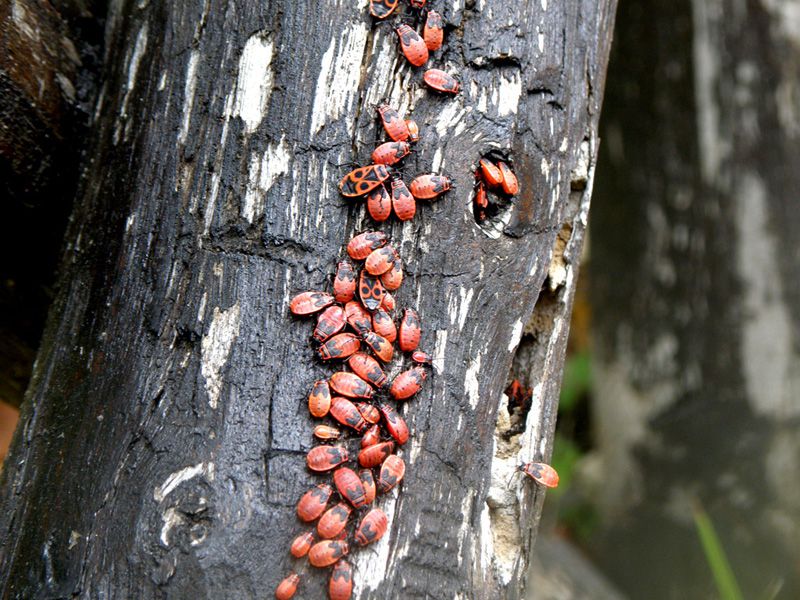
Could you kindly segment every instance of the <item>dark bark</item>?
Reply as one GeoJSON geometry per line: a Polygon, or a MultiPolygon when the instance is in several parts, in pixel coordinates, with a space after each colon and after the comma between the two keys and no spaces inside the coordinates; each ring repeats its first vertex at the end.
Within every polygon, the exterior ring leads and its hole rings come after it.
{"type": "Polygon", "coordinates": [[[800,175],[794,166],[800,147],[797,113],[798,65],[797,20],[774,3],[698,2],[630,4],[621,8],[603,132],[606,143],[592,224],[592,274],[598,404],[596,410],[602,469],[592,496],[607,518],[596,553],[633,596],[646,587],[648,598],[707,597],[714,590],[711,574],[692,523],[690,500],[699,499],[713,521],[746,597],[760,597],[776,582],[784,587],[779,598],[798,598],[799,519],[797,362],[800,325],[797,242],[800,175]]]}
{"type": "Polygon", "coordinates": [[[43,329],[64,235],[78,180],[78,167],[88,119],[88,103],[94,92],[94,77],[97,53],[102,32],[96,15],[102,14],[79,0],[40,1],[20,0],[0,4],[0,175],[3,216],[0,225],[0,400],[19,406],[29,380],[34,357],[43,329]]]}
{"type": "MultiPolygon", "coordinates": [[[[437,203],[423,205],[413,223],[386,226],[406,262],[407,280],[398,296],[399,305],[416,305],[424,322],[423,346],[437,356],[437,366],[423,393],[404,409],[414,436],[403,454],[410,468],[399,494],[381,501],[391,518],[391,531],[376,549],[355,556],[358,598],[493,598],[519,595],[543,495],[520,481],[518,519],[495,521],[501,500],[488,509],[497,410],[516,350],[549,270],[551,284],[526,339],[530,381],[537,385],[533,408],[520,431],[506,432],[503,480],[519,459],[548,458],[570,305],[586,217],[597,145],[596,128],[614,7],[612,1],[526,4],[492,1],[477,11],[459,4],[438,7],[449,24],[445,51],[434,62],[458,74],[465,91],[455,99],[433,96],[398,55],[396,36],[387,24],[373,25],[362,6],[293,2],[231,3],[222,8],[199,2],[121,2],[108,17],[107,62],[86,175],[71,224],[61,281],[12,453],[7,461],[0,521],[4,597],[264,597],[293,565],[286,548],[300,528],[293,505],[315,478],[304,469],[304,454],[312,443],[305,399],[313,380],[332,371],[315,360],[308,342],[311,324],[287,316],[288,298],[298,290],[325,288],[346,240],[369,226],[362,204],[343,201],[334,186],[350,162],[365,163],[378,136],[373,106],[383,97],[410,113],[421,127],[422,139],[404,167],[408,174],[441,169],[453,178],[457,189],[437,203]],[[472,167],[481,154],[494,147],[510,153],[523,188],[504,228],[477,227],[471,212],[472,167]],[[492,539],[499,527],[511,528],[523,555],[492,561],[492,539]]],[[[303,585],[309,596],[322,595],[324,574],[307,572],[303,585]]]]}

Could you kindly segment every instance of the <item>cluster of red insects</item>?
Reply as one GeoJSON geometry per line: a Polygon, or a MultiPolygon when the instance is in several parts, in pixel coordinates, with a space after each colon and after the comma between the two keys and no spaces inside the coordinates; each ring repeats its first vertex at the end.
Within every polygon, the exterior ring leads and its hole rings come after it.
{"type": "MultiPolygon", "coordinates": [[[[333,486],[322,482],[304,493],[297,505],[297,517],[306,524],[317,520],[316,530],[304,531],[294,539],[289,550],[294,558],[308,557],[309,564],[319,568],[332,567],[328,588],[330,600],[349,600],[353,587],[352,567],[344,558],[352,549],[347,530],[352,531],[355,544],[362,547],[380,540],[388,528],[388,516],[378,507],[370,508],[378,492],[388,493],[404,479],[406,466],[402,458],[393,452],[410,440],[408,425],[390,401],[407,401],[420,391],[433,359],[418,347],[422,335],[418,312],[406,307],[397,326],[392,316],[396,303],[391,293],[399,289],[403,280],[403,263],[384,232],[374,231],[357,234],[345,247],[351,260],[364,263],[360,271],[349,259],[338,262],[331,292],[305,291],[290,300],[290,311],[298,316],[318,315],[312,338],[318,343],[317,352],[322,361],[345,361],[351,371],[339,370],[327,379],[315,382],[308,398],[308,410],[315,419],[331,418],[336,424],[318,424],[312,434],[323,443],[309,450],[306,459],[309,470],[321,474],[333,472],[333,486]],[[414,364],[389,381],[384,368],[393,360],[395,341],[402,352],[409,353],[414,364]],[[359,435],[358,472],[347,466],[352,453],[346,444],[347,430],[359,435]],[[359,518],[347,527],[355,509],[359,518]]],[[[389,140],[372,151],[371,164],[353,170],[342,178],[338,186],[342,195],[353,198],[367,196],[367,211],[375,222],[384,222],[394,213],[401,222],[414,218],[418,200],[432,200],[451,189],[450,179],[440,174],[421,174],[407,186],[391,167],[411,153],[411,145],[419,140],[419,128],[413,120],[404,120],[395,109],[383,103],[377,110],[389,140]]],[[[406,23],[396,28],[403,54],[416,67],[426,64],[430,53],[442,47],[444,32],[442,16],[430,9],[427,13],[422,37],[406,23]]],[[[482,160],[480,184],[513,196],[518,190],[516,179],[506,164],[482,160]],[[492,169],[503,172],[498,179],[492,169]]],[[[428,86],[442,93],[458,94],[459,84],[451,75],[436,69],[428,69],[422,77],[428,86]]],[[[277,587],[275,595],[278,600],[292,599],[300,583],[300,575],[292,571],[277,587]]],[[[399,0],[370,0],[370,14],[379,19],[387,18],[396,8],[399,0]]],[[[538,462],[520,468],[544,484],[554,481],[534,469],[538,462]]],[[[409,0],[413,9],[424,10],[425,0],[409,0]]]]}
{"type": "MultiPolygon", "coordinates": [[[[390,314],[396,307],[391,291],[397,290],[403,282],[402,260],[383,232],[365,232],[354,237],[345,248],[351,260],[364,262],[360,272],[348,259],[338,263],[331,293],[311,291],[298,294],[290,301],[290,311],[297,316],[319,314],[312,338],[319,343],[317,351],[321,359],[327,361],[346,361],[351,371],[340,370],[329,378],[315,382],[308,398],[309,413],[317,419],[331,417],[337,424],[355,431],[361,436],[360,447],[356,460],[361,468],[358,472],[344,465],[352,456],[345,444],[323,444],[312,448],[307,455],[307,467],[318,474],[333,471],[333,485],[321,483],[304,494],[297,506],[298,517],[304,522],[318,521],[316,530],[300,534],[291,545],[291,554],[298,558],[308,555],[309,562],[316,567],[334,566],[329,582],[329,595],[333,600],[349,599],[352,591],[352,566],[342,558],[350,551],[346,528],[353,510],[365,509],[354,532],[355,543],[361,547],[379,540],[387,530],[388,518],[380,508],[369,508],[376,496],[376,490],[386,494],[401,482],[405,473],[405,463],[393,450],[409,441],[409,431],[404,419],[390,403],[383,390],[396,401],[408,400],[420,390],[427,376],[425,365],[430,365],[431,357],[418,349],[421,333],[419,315],[411,307],[404,310],[398,327],[390,314]],[[393,360],[395,341],[401,351],[409,353],[416,365],[398,374],[390,384],[383,367],[393,360]],[[341,500],[328,507],[335,488],[341,500]],[[377,481],[371,469],[378,469],[377,481]]],[[[314,436],[326,442],[336,442],[344,433],[332,425],[321,424],[314,429],[314,436]]],[[[278,600],[291,598],[299,582],[299,575],[293,573],[281,583],[276,593],[278,600]]]]}
{"type": "Polygon", "coordinates": [[[509,198],[515,196],[519,191],[519,186],[517,178],[509,166],[503,160],[498,160],[496,164],[487,158],[481,158],[475,173],[475,190],[474,201],[476,218],[478,222],[485,220],[489,203],[489,198],[487,189],[509,198]]]}

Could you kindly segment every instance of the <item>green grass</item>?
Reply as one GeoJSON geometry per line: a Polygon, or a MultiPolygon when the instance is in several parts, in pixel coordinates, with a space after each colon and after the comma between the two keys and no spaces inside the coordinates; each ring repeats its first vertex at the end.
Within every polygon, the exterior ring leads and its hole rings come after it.
{"type": "Polygon", "coordinates": [[[705,556],[714,578],[721,600],[744,600],[741,591],[716,532],[710,519],[697,500],[692,505],[692,512],[696,528],[705,556]]]}

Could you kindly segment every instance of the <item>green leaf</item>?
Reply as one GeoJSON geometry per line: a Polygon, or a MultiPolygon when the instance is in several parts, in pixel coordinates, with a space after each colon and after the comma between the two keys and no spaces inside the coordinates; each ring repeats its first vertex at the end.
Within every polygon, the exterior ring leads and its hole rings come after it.
{"type": "Polygon", "coordinates": [[[710,519],[703,509],[698,501],[693,501],[692,506],[692,511],[696,527],[705,556],[713,575],[717,589],[722,600],[742,600],[743,597],[737,581],[731,568],[726,555],[710,519]]]}

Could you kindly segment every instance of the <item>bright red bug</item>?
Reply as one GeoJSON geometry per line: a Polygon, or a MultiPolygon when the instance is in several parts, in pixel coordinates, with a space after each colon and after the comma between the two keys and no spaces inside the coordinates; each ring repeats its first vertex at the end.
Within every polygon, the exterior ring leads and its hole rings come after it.
{"type": "Polygon", "coordinates": [[[368,273],[375,276],[381,275],[391,269],[394,261],[397,256],[395,249],[390,245],[386,245],[371,252],[365,260],[365,268],[368,273]]]}
{"type": "Polygon", "coordinates": [[[376,496],[376,484],[371,469],[361,469],[359,472],[359,477],[364,487],[367,505],[371,504],[374,500],[376,496]]]}
{"type": "Polygon", "coordinates": [[[377,483],[378,488],[382,493],[386,493],[392,489],[403,480],[405,472],[405,463],[398,455],[389,455],[382,465],[380,470],[380,474],[377,483]]]}
{"type": "Polygon", "coordinates": [[[362,449],[376,444],[380,441],[380,429],[379,425],[373,425],[368,428],[363,436],[360,444],[362,449]]]}
{"type": "Polygon", "coordinates": [[[290,302],[290,311],[296,315],[306,315],[315,313],[334,303],[334,298],[329,294],[323,292],[313,291],[308,291],[295,295],[290,302]]]}
{"type": "Polygon", "coordinates": [[[350,367],[358,376],[379,388],[384,386],[387,381],[387,377],[380,365],[374,358],[364,353],[357,353],[349,358],[348,363],[350,367]]]}
{"type": "Polygon", "coordinates": [[[419,364],[432,365],[432,357],[425,352],[418,350],[413,352],[411,358],[413,362],[419,364]]]}
{"type": "Polygon", "coordinates": [[[309,451],[306,458],[308,467],[313,471],[320,472],[328,471],[347,461],[349,457],[347,450],[344,446],[325,446],[316,446],[309,451]]]}
{"type": "Polygon", "coordinates": [[[341,433],[337,428],[326,425],[317,425],[313,431],[313,435],[319,439],[324,440],[335,440],[340,437],[341,433]]]}
{"type": "Polygon", "coordinates": [[[438,12],[431,10],[428,13],[423,31],[423,39],[429,51],[433,51],[437,50],[442,46],[443,40],[443,21],[441,16],[438,12]]]}
{"type": "Polygon", "coordinates": [[[498,165],[499,169],[502,173],[503,180],[502,181],[502,188],[505,193],[512,196],[516,195],[519,191],[519,186],[518,181],[512,170],[510,168],[505,162],[499,160],[498,165]]]}
{"type": "Polygon", "coordinates": [[[381,281],[385,289],[394,291],[400,288],[403,280],[402,260],[399,257],[394,260],[391,268],[385,273],[381,275],[381,281]]]}
{"type": "Polygon", "coordinates": [[[387,240],[386,234],[382,232],[374,232],[365,232],[358,235],[351,239],[347,246],[347,251],[351,258],[355,260],[364,260],[374,250],[386,244],[387,240]]]}
{"type": "Polygon", "coordinates": [[[296,511],[299,519],[305,522],[309,522],[318,518],[325,510],[329,499],[333,492],[333,488],[328,483],[322,483],[307,491],[301,498],[297,505],[296,511]]]}
{"type": "Polygon", "coordinates": [[[394,442],[388,441],[366,447],[359,452],[358,459],[359,465],[366,468],[371,468],[379,466],[384,461],[386,457],[390,455],[394,449],[394,442]]]}
{"type": "Polygon", "coordinates": [[[458,81],[453,77],[445,72],[438,69],[429,69],[423,74],[423,79],[428,86],[437,91],[444,93],[458,94],[460,87],[458,81]]]}
{"type": "Polygon", "coordinates": [[[414,309],[406,308],[400,323],[398,341],[401,350],[405,352],[412,352],[417,349],[421,336],[421,327],[419,314],[414,309]]]}
{"type": "Polygon", "coordinates": [[[352,428],[361,433],[368,425],[357,408],[355,404],[345,397],[337,396],[332,399],[330,411],[330,415],[337,421],[342,424],[352,428]]]}
{"type": "Polygon", "coordinates": [[[410,4],[412,8],[420,9],[424,7],[426,3],[426,0],[410,0],[410,4]]]}
{"type": "Polygon", "coordinates": [[[390,170],[386,165],[378,164],[371,164],[353,170],[343,177],[339,183],[339,187],[341,194],[347,197],[355,197],[365,195],[378,186],[384,181],[389,178],[390,170]]]}
{"type": "Polygon", "coordinates": [[[423,66],[428,59],[429,55],[428,49],[423,39],[418,35],[416,31],[406,24],[401,24],[396,30],[399,37],[402,52],[410,63],[417,67],[423,66]]]}
{"type": "Polygon", "coordinates": [[[340,502],[327,510],[320,519],[317,525],[317,531],[320,537],[324,539],[330,539],[336,537],[345,528],[348,519],[351,513],[350,507],[344,503],[340,502]]]}
{"type": "Polygon", "coordinates": [[[341,306],[335,305],[327,308],[318,316],[317,323],[312,337],[319,342],[324,342],[332,336],[341,331],[347,324],[345,313],[341,306]]]}
{"type": "Polygon", "coordinates": [[[366,332],[371,330],[372,322],[370,313],[362,306],[360,302],[354,300],[349,302],[345,306],[345,313],[347,322],[351,327],[362,335],[366,332]]]}
{"type": "Polygon", "coordinates": [[[370,0],[370,14],[379,19],[384,19],[389,16],[395,9],[399,0],[370,0]]]}
{"type": "Polygon", "coordinates": [[[353,587],[352,568],[350,564],[343,560],[339,560],[334,566],[330,577],[328,590],[330,600],[350,600],[352,593],[353,587]]]}
{"type": "Polygon", "coordinates": [[[503,175],[501,170],[486,158],[481,158],[479,162],[480,166],[480,172],[484,181],[490,186],[495,187],[501,185],[503,181],[503,175]]]}
{"type": "MultiPolygon", "coordinates": [[[[336,301],[340,303],[345,303],[354,299],[356,286],[356,272],[352,264],[345,260],[338,263],[336,273],[333,284],[333,295],[336,301]]],[[[386,190],[381,186],[382,189],[386,190]]]]}
{"type": "Polygon", "coordinates": [[[559,480],[559,476],[555,469],[548,464],[535,462],[520,465],[519,470],[526,474],[538,483],[547,487],[553,488],[557,487],[559,480]]]}
{"type": "Polygon", "coordinates": [[[351,333],[341,333],[334,336],[319,347],[318,351],[320,356],[323,360],[342,359],[346,358],[357,352],[360,348],[361,342],[357,336],[351,333]]]}
{"type": "Polygon", "coordinates": [[[426,174],[416,177],[410,184],[409,189],[414,198],[419,199],[433,199],[446,192],[451,188],[450,180],[444,176],[432,174],[426,174]]]}
{"type": "Polygon", "coordinates": [[[409,132],[405,121],[400,116],[398,112],[387,104],[381,104],[377,108],[385,130],[389,136],[394,141],[404,141],[409,139],[409,132]]]}
{"type": "Polygon", "coordinates": [[[372,425],[377,424],[380,420],[381,415],[378,409],[374,406],[366,402],[358,401],[353,403],[354,404],[366,422],[372,425]]]}
{"type": "Polygon", "coordinates": [[[394,298],[389,292],[385,292],[383,300],[381,306],[382,309],[390,313],[395,310],[396,304],[394,298]]]}
{"type": "Polygon", "coordinates": [[[290,600],[295,594],[300,581],[300,578],[298,574],[291,572],[286,578],[281,581],[276,589],[275,594],[276,600],[290,600]]]}
{"type": "Polygon", "coordinates": [[[385,338],[389,342],[393,344],[397,337],[397,329],[395,324],[390,315],[385,311],[379,308],[373,315],[373,331],[377,334],[385,338]]]}
{"type": "Polygon", "coordinates": [[[368,311],[373,312],[379,308],[385,291],[380,279],[371,275],[365,269],[360,272],[358,291],[361,301],[364,306],[368,311]]]}
{"type": "Polygon", "coordinates": [[[393,348],[391,343],[381,336],[371,331],[363,334],[363,340],[383,363],[387,363],[391,361],[393,354],[393,348]]]}
{"type": "Polygon", "coordinates": [[[347,542],[338,540],[324,540],[315,544],[310,550],[308,555],[309,561],[314,567],[326,567],[333,564],[349,552],[349,546],[347,542]]]}
{"type": "Polygon", "coordinates": [[[390,141],[379,145],[373,152],[371,156],[372,162],[377,164],[394,165],[410,153],[410,147],[408,142],[402,141],[398,142],[390,141]]]}
{"type": "Polygon", "coordinates": [[[308,406],[310,414],[315,417],[321,418],[328,414],[331,403],[331,397],[330,388],[327,381],[323,380],[318,380],[314,385],[308,399],[308,406]]]}
{"type": "Polygon", "coordinates": [[[296,558],[301,558],[307,554],[314,540],[314,534],[312,530],[297,536],[293,541],[290,548],[290,553],[296,558]]]}
{"type": "Polygon", "coordinates": [[[380,508],[372,508],[362,519],[356,531],[355,535],[356,541],[361,547],[377,541],[384,535],[388,527],[388,517],[380,508]]]}
{"type": "Polygon", "coordinates": [[[416,201],[406,185],[398,176],[392,180],[391,187],[391,191],[392,205],[395,213],[399,219],[403,221],[410,220],[414,217],[416,210],[416,201]]]}
{"type": "Polygon", "coordinates": [[[409,119],[405,121],[409,134],[409,138],[412,143],[415,143],[419,141],[419,128],[416,122],[409,119]]]}
{"type": "Polygon", "coordinates": [[[366,499],[364,487],[358,475],[353,470],[346,467],[338,468],[334,473],[334,483],[340,495],[356,508],[362,507],[366,505],[366,499]]]}
{"type": "Polygon", "coordinates": [[[370,193],[367,200],[367,209],[371,217],[377,222],[382,222],[387,220],[391,215],[392,208],[391,197],[383,184],[370,193]]]}
{"type": "Polygon", "coordinates": [[[395,400],[405,400],[410,398],[416,394],[421,388],[427,376],[425,369],[419,365],[397,375],[390,388],[390,393],[395,400]]]}
{"type": "Polygon", "coordinates": [[[485,214],[484,210],[488,207],[488,196],[486,191],[484,181],[479,181],[476,186],[474,202],[481,220],[485,219],[485,214]]]}
{"type": "Polygon", "coordinates": [[[332,375],[329,380],[330,385],[333,390],[342,395],[351,398],[371,398],[374,393],[374,389],[364,380],[354,374],[346,372],[337,372],[332,375]]]}
{"type": "Polygon", "coordinates": [[[409,438],[409,432],[407,424],[400,414],[391,406],[387,404],[381,403],[378,407],[380,411],[383,415],[386,423],[387,430],[394,440],[400,445],[405,444],[409,438]]]}

